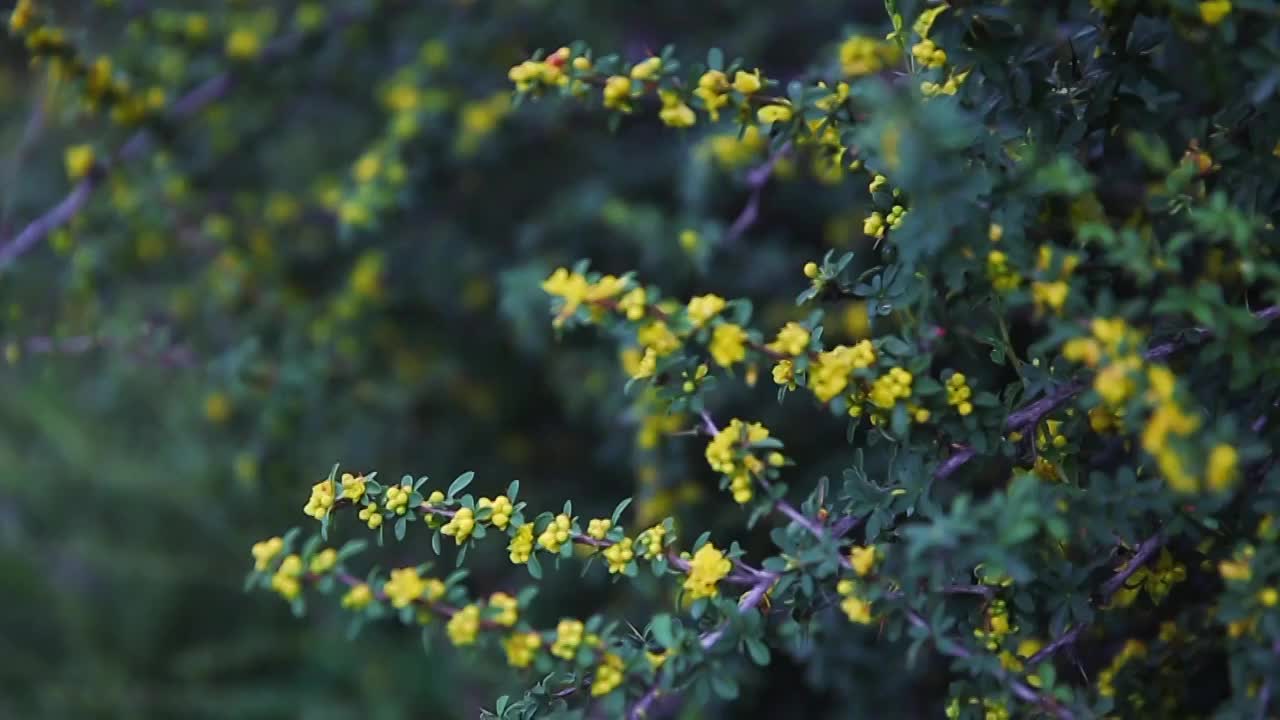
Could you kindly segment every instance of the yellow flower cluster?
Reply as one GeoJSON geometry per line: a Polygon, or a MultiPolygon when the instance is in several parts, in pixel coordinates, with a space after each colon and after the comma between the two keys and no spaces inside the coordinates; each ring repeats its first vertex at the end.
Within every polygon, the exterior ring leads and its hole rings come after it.
{"type": "Polygon", "coordinates": [[[870,574],[874,569],[878,556],[878,552],[876,546],[853,546],[850,550],[849,556],[851,567],[858,576],[864,577],[870,574]]]}
{"type": "Polygon", "coordinates": [[[1221,23],[1230,13],[1232,9],[1232,2],[1229,0],[1201,0],[1198,5],[1198,9],[1201,20],[1207,25],[1215,26],[1221,23]]]}
{"type": "Polygon", "coordinates": [[[341,497],[353,501],[358,501],[363,497],[366,491],[366,478],[362,475],[354,475],[350,473],[344,473],[341,477],[341,497]]]}
{"type": "Polygon", "coordinates": [[[565,71],[565,64],[570,59],[571,51],[566,47],[561,47],[542,61],[526,60],[508,70],[508,79],[512,81],[519,92],[527,92],[543,87],[557,87],[565,85],[570,81],[565,71]]]}
{"type": "Polygon", "coordinates": [[[287,600],[293,600],[301,593],[301,577],[303,573],[303,564],[300,556],[296,554],[291,554],[284,558],[271,580],[271,588],[287,600]]]}
{"type": "Polygon", "coordinates": [[[91,145],[82,144],[69,147],[65,152],[64,161],[66,173],[69,180],[77,181],[87,176],[93,168],[96,161],[95,151],[91,145]]]}
{"type": "Polygon", "coordinates": [[[488,603],[489,608],[498,611],[492,618],[496,624],[506,627],[513,627],[518,619],[518,600],[502,591],[491,594],[488,603]]]}
{"type": "Polygon", "coordinates": [[[750,451],[751,446],[769,437],[769,430],[759,423],[746,423],[734,417],[708,444],[704,454],[712,470],[731,477],[730,489],[736,502],[743,504],[750,501],[753,496],[751,475],[761,473],[765,464],[750,451]]]}
{"type": "Polygon", "coordinates": [[[357,611],[362,610],[370,604],[374,599],[374,593],[368,584],[364,583],[358,583],[350,588],[341,600],[341,607],[348,609],[357,611]]]}
{"type": "Polygon", "coordinates": [[[309,499],[304,508],[305,514],[318,520],[323,519],[331,510],[335,500],[334,483],[327,479],[313,485],[309,499]]]}
{"type": "Polygon", "coordinates": [[[1225,580],[1231,582],[1248,582],[1252,577],[1252,561],[1256,551],[1252,545],[1245,545],[1233,554],[1232,558],[1220,561],[1218,567],[1220,576],[1225,580]]]}
{"type": "Polygon", "coordinates": [[[687,305],[686,314],[693,329],[698,329],[703,327],[713,318],[723,311],[727,304],[724,298],[714,294],[707,294],[691,298],[687,305]]]}
{"type": "Polygon", "coordinates": [[[941,68],[946,64],[947,58],[946,52],[929,39],[923,39],[914,45],[911,49],[911,53],[916,62],[925,68],[941,68]]]}
{"type": "Polygon", "coordinates": [[[338,555],[336,550],[332,548],[325,548],[312,557],[309,567],[309,572],[314,575],[322,575],[329,572],[335,568],[337,563],[338,555]]]}
{"type": "Polygon", "coordinates": [[[385,505],[386,509],[398,515],[404,515],[407,511],[411,495],[411,491],[406,487],[397,484],[389,486],[385,492],[385,505]]]}
{"type": "Polygon", "coordinates": [[[837,592],[842,598],[840,605],[841,609],[851,622],[868,625],[873,623],[871,603],[856,594],[856,583],[852,580],[847,578],[840,580],[837,584],[837,592]]]}
{"type": "Polygon", "coordinates": [[[562,619],[557,626],[555,639],[550,650],[551,654],[564,660],[572,661],[576,655],[577,651],[583,640],[584,634],[584,626],[582,622],[574,619],[562,619]]]}
{"type": "Polygon", "coordinates": [[[418,600],[424,598],[429,602],[433,602],[444,595],[445,589],[443,582],[434,578],[422,578],[416,568],[409,567],[392,570],[383,590],[393,606],[398,609],[406,607],[418,600]]]}
{"type": "Polygon", "coordinates": [[[605,275],[595,282],[591,282],[581,273],[572,272],[562,267],[555,270],[540,286],[547,294],[563,299],[562,307],[556,319],[556,324],[561,324],[584,303],[596,303],[616,296],[628,289],[628,281],[611,275],[605,275]]]}
{"type": "Polygon", "coordinates": [[[1009,267],[1007,255],[1003,251],[997,250],[992,250],[988,253],[986,270],[988,279],[992,283],[992,287],[999,292],[1006,293],[1016,289],[1021,284],[1022,276],[1009,267]]]}
{"type": "Polygon", "coordinates": [[[534,547],[534,527],[530,522],[518,527],[509,544],[509,558],[513,564],[526,564],[532,555],[534,547]]]}
{"type": "Polygon", "coordinates": [[[765,346],[774,353],[786,356],[797,357],[806,353],[811,336],[809,331],[797,322],[787,322],[779,331],[774,341],[765,346]]]}
{"type": "Polygon", "coordinates": [[[987,609],[985,627],[974,628],[974,637],[984,642],[986,649],[992,652],[996,652],[1007,636],[1018,632],[1018,626],[1011,624],[1007,605],[1004,600],[998,599],[991,602],[987,609]]]}
{"type": "Polygon", "coordinates": [[[591,538],[598,540],[603,540],[612,526],[612,519],[605,518],[598,518],[589,520],[587,534],[591,538]]]}
{"type": "Polygon", "coordinates": [[[659,95],[662,106],[659,112],[659,118],[667,126],[678,128],[685,128],[692,127],[696,122],[695,112],[685,102],[678,92],[671,90],[660,90],[659,95]]]}
{"type": "Polygon", "coordinates": [[[446,626],[446,631],[453,645],[460,647],[474,644],[480,627],[480,608],[475,604],[468,604],[453,614],[446,626]]]}
{"type": "Polygon", "coordinates": [[[730,99],[729,93],[730,85],[724,72],[717,70],[708,70],[699,78],[698,86],[693,92],[701,101],[712,122],[718,122],[720,110],[728,104],[730,99]]]}
{"type": "Polygon", "coordinates": [[[852,372],[870,367],[876,360],[876,353],[870,341],[865,339],[852,346],[840,345],[828,351],[819,353],[809,371],[808,383],[815,396],[822,402],[826,403],[843,392],[848,386],[849,377],[852,372]]]}
{"type": "Polygon", "coordinates": [[[692,599],[715,597],[718,593],[717,583],[729,574],[732,568],[732,563],[723,553],[708,542],[698,549],[690,561],[690,566],[683,587],[692,599]]]}
{"type": "Polygon", "coordinates": [[[640,534],[636,540],[636,544],[640,547],[642,558],[650,560],[659,557],[663,554],[665,536],[667,532],[666,528],[662,525],[654,525],[640,534]]]}
{"type": "Polygon", "coordinates": [[[1186,565],[1175,560],[1167,549],[1162,549],[1159,557],[1154,565],[1141,567],[1132,574],[1125,583],[1112,597],[1111,605],[1115,607],[1129,607],[1135,600],[1144,589],[1153,602],[1158,605],[1165,599],[1174,585],[1184,581],[1187,576],[1186,565]]]}
{"type": "Polygon", "coordinates": [[[961,416],[966,416],[972,413],[974,407],[970,401],[972,391],[963,373],[955,372],[946,382],[946,391],[948,404],[955,407],[961,416]]]}
{"type": "Polygon", "coordinates": [[[613,653],[605,653],[601,663],[597,668],[591,687],[591,696],[598,697],[608,694],[621,685],[624,676],[623,672],[624,664],[621,657],[613,653]]]}
{"type": "Polygon", "coordinates": [[[475,527],[474,511],[466,507],[459,507],[454,515],[441,529],[441,534],[454,537],[456,544],[461,545],[469,538],[475,527]]]}
{"type": "Polygon", "coordinates": [[[1132,660],[1142,658],[1147,655],[1147,648],[1145,644],[1135,639],[1128,639],[1121,650],[1103,670],[1099,671],[1097,685],[1099,694],[1105,697],[1112,697],[1115,693],[1114,681],[1119,671],[1132,660]]]}
{"type": "Polygon", "coordinates": [[[358,516],[360,520],[365,522],[368,528],[372,530],[380,527],[383,521],[383,517],[377,505],[371,503],[366,505],[359,511],[358,516]]]}
{"type": "Polygon", "coordinates": [[[745,330],[741,326],[731,323],[721,323],[714,328],[709,346],[709,351],[716,363],[721,366],[727,368],[745,359],[748,336],[745,330]]]}
{"type": "Polygon", "coordinates": [[[283,539],[277,536],[255,543],[252,548],[251,553],[255,560],[255,571],[261,572],[267,569],[272,561],[279,553],[283,551],[284,543],[283,539]]]}
{"type": "Polygon", "coordinates": [[[794,362],[789,359],[778,360],[772,369],[772,377],[775,384],[786,387],[793,390],[797,387],[795,377],[795,373],[794,362]]]}
{"type": "Polygon", "coordinates": [[[625,572],[627,565],[634,559],[633,542],[630,538],[625,537],[602,551],[608,565],[609,574],[617,574],[625,572]]]}
{"type": "Polygon", "coordinates": [[[570,540],[572,534],[571,530],[572,520],[568,515],[562,513],[556,516],[547,526],[540,535],[538,539],[538,545],[553,553],[559,552],[562,546],[570,540]]]}
{"type": "Polygon", "coordinates": [[[500,530],[505,530],[509,523],[514,508],[509,498],[504,495],[500,495],[492,499],[482,497],[477,502],[477,510],[492,509],[488,520],[492,525],[500,530]]]}
{"type": "Polygon", "coordinates": [[[888,66],[897,63],[901,56],[900,48],[894,43],[866,36],[853,36],[844,41],[839,48],[838,54],[843,74],[849,78],[865,76],[879,72],[888,66]]]}
{"type": "Polygon", "coordinates": [[[913,379],[912,374],[900,367],[894,367],[874,381],[868,394],[868,398],[872,404],[881,409],[892,409],[898,400],[905,399],[911,396],[913,379]]]}
{"type": "Polygon", "coordinates": [[[537,652],[542,646],[541,636],[536,632],[524,632],[511,634],[503,643],[508,662],[513,668],[524,668],[529,667],[537,656],[537,652]]]}

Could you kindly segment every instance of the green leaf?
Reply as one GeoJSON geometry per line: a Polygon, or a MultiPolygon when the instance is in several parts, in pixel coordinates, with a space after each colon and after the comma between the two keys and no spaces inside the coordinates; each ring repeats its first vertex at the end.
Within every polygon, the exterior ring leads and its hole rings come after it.
{"type": "Polygon", "coordinates": [[[543,575],[540,561],[536,553],[531,555],[527,563],[528,571],[531,577],[535,579],[541,579],[543,575]]]}
{"type": "Polygon", "coordinates": [[[708,51],[707,60],[708,68],[712,70],[723,70],[724,64],[724,58],[723,53],[719,48],[713,47],[708,51]]]}
{"type": "Polygon", "coordinates": [[[452,501],[456,495],[465,489],[472,481],[475,475],[474,471],[468,471],[458,476],[449,487],[446,496],[447,500],[452,501]]]}
{"type": "Polygon", "coordinates": [[[665,649],[672,649],[678,646],[673,621],[670,615],[663,613],[654,617],[650,624],[650,629],[656,641],[665,649]]]}
{"type": "Polygon", "coordinates": [[[632,497],[628,497],[618,503],[611,516],[611,523],[616,526],[622,514],[632,501],[632,497]]]}
{"type": "Polygon", "coordinates": [[[402,516],[396,521],[394,530],[395,536],[397,541],[402,541],[404,538],[406,533],[408,521],[408,515],[402,516]]]}
{"type": "Polygon", "coordinates": [[[733,700],[737,698],[739,693],[738,685],[736,681],[730,673],[713,671],[710,675],[710,680],[712,688],[716,695],[725,700],[733,700]]]}
{"type": "Polygon", "coordinates": [[[746,637],[745,641],[748,652],[753,662],[762,667],[767,666],[770,661],[770,653],[768,647],[761,641],[754,637],[746,637]]]}

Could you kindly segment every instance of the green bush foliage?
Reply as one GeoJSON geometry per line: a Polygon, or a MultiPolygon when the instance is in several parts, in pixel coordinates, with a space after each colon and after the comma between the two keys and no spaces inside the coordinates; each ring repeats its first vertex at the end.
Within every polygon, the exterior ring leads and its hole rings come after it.
{"type": "Polygon", "coordinates": [[[0,115],[10,151],[0,227],[0,299],[7,307],[1,560],[13,590],[0,709],[21,715],[591,717],[735,716],[752,711],[832,717],[1273,717],[1280,702],[1280,471],[1275,468],[1280,181],[1280,10],[1264,0],[1128,0],[765,5],[604,7],[534,2],[80,4],[18,0],[0,93],[27,95],[0,115]]]}

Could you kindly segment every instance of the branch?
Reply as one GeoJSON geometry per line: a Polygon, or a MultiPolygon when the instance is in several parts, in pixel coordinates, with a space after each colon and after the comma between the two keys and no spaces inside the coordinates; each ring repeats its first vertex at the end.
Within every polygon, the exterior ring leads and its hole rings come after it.
{"type": "MultiPolygon", "coordinates": [[[[739,599],[738,614],[743,614],[756,608],[762,603],[768,591],[778,579],[777,573],[762,573],[761,577],[753,587],[739,599]]],[[[648,718],[661,716],[664,710],[654,706],[663,696],[663,689],[656,685],[646,692],[626,715],[631,720],[644,720],[648,718]]],[[[711,650],[727,631],[729,625],[727,621],[715,629],[699,635],[699,644],[705,650],[711,650]]]]}
{"type": "Polygon", "coordinates": [[[764,187],[772,175],[780,158],[789,152],[791,145],[788,141],[775,152],[771,154],[767,161],[749,171],[746,177],[747,187],[751,190],[747,203],[727,231],[724,237],[724,244],[733,244],[758,220],[760,198],[764,187]]]}
{"type": "MultiPolygon", "coordinates": [[[[153,128],[145,127],[135,132],[119,149],[107,164],[94,166],[86,177],[78,182],[64,199],[30,223],[7,243],[0,244],[0,272],[54,231],[67,224],[85,205],[111,169],[136,159],[147,152],[151,146],[153,128]]],[[[164,124],[175,125],[192,117],[214,102],[226,95],[235,85],[235,78],[229,69],[206,80],[176,100],[163,118],[164,124]]],[[[301,33],[291,33],[268,43],[260,56],[260,64],[266,64],[292,51],[305,36],[301,33]]],[[[337,16],[332,26],[341,27],[355,18],[350,13],[337,16]]]]}

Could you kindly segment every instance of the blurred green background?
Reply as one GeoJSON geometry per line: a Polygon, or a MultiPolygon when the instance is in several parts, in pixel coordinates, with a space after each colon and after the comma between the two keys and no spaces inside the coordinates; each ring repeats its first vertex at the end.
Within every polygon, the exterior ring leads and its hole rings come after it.
{"type": "MultiPolygon", "coordinates": [[[[440,641],[425,655],[416,634],[388,624],[347,640],[342,615],[322,601],[300,622],[278,598],[240,592],[252,542],[301,524],[307,491],[339,461],[345,470],[450,478],[474,468],[477,493],[494,493],[516,477],[535,509],[557,507],[571,497],[581,515],[606,514],[621,497],[636,495],[636,525],[668,513],[689,519],[689,537],[716,525],[715,482],[696,443],[671,434],[691,423],[652,415],[643,398],[623,396],[624,375],[613,343],[586,333],[555,339],[538,283],[556,266],[587,257],[605,272],[637,271],[679,298],[696,291],[752,297],[766,327],[790,316],[804,261],[863,242],[856,193],[803,167],[782,167],[763,194],[760,221],[736,240],[724,234],[749,198],[743,175],[764,158],[764,148],[727,127],[672,133],[646,108],[611,134],[599,112],[548,101],[511,112],[507,69],[534,51],[579,40],[635,60],[672,42],[692,61],[713,45],[787,80],[815,62],[835,68],[834,48],[857,23],[884,17],[879,2],[540,2],[85,2],[38,4],[87,61],[105,56],[133,88],[159,88],[168,102],[229,67],[236,82],[231,91],[193,119],[156,130],[154,151],[111,172],[76,220],[0,272],[0,717],[473,717],[496,696],[527,684],[496,657],[456,656],[440,641]],[[323,22],[270,63],[227,58],[227,37],[246,31],[264,43],[296,36],[299,21],[323,22]]],[[[130,135],[84,99],[83,85],[32,59],[19,40],[0,38],[0,245],[67,193],[64,150],[87,143],[104,160],[130,135]]],[[[879,662],[861,648],[807,677],[786,657],[739,707],[837,717],[875,716],[882,701],[911,712],[894,682],[861,683],[857,669],[879,662]]],[[[640,623],[670,596],[642,582],[617,584],[567,568],[547,578],[535,611],[546,626],[564,613],[603,610],[640,623]]],[[[722,386],[718,413],[808,424],[807,437],[788,437],[790,452],[821,475],[844,428],[776,405],[765,367],[759,387],[722,386]]],[[[495,543],[469,562],[476,593],[521,587],[528,579],[495,543]]],[[[380,551],[383,564],[424,559],[426,533],[380,551]]],[[[862,307],[835,322],[850,337],[867,333],[862,307]]]]}

